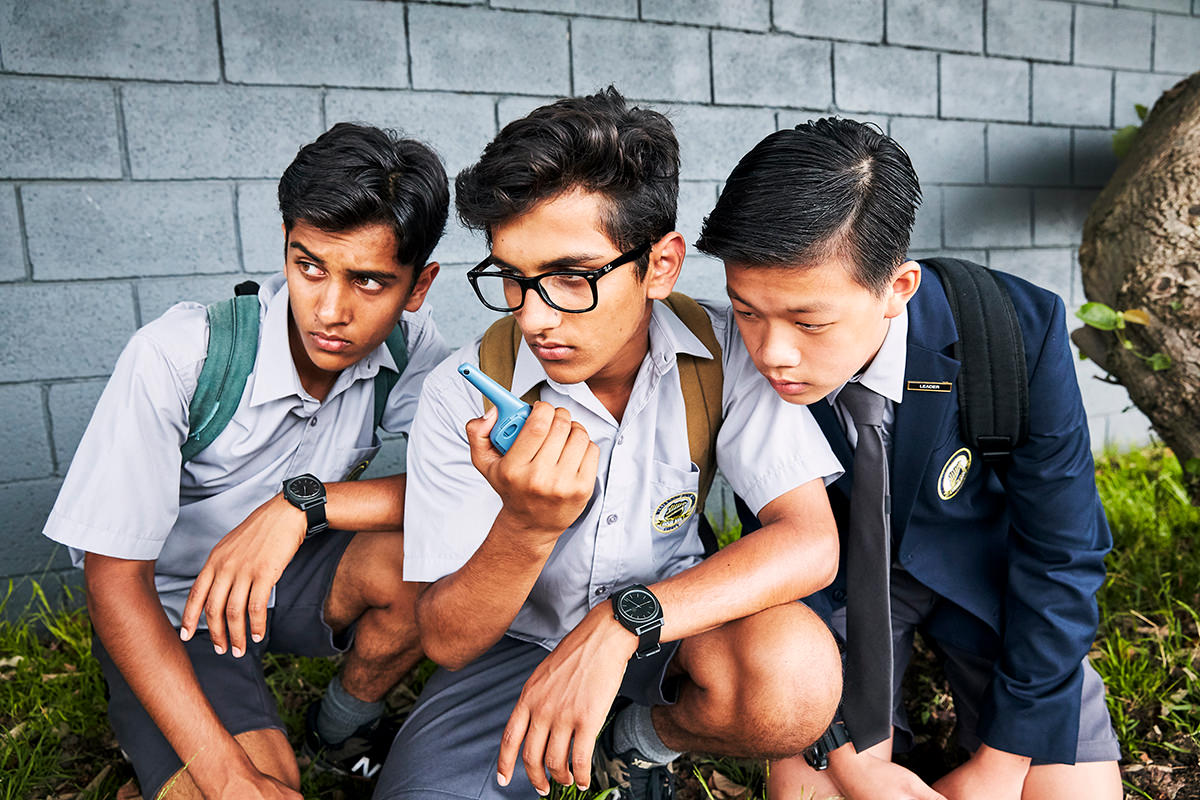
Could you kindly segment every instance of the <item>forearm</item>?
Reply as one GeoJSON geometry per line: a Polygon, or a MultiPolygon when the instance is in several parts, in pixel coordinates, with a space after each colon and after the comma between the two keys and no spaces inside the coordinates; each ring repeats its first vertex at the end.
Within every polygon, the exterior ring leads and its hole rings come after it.
{"type": "Polygon", "coordinates": [[[199,685],[183,646],[160,605],[153,582],[153,562],[132,562],[88,554],[85,566],[88,606],[93,626],[117,668],[192,775],[197,785],[207,794],[218,795],[221,784],[236,772],[254,770],[247,755],[223,726],[199,685]]]}
{"type": "Polygon", "coordinates": [[[348,481],[326,484],[327,499],[326,506],[326,515],[331,528],[352,531],[402,530],[406,476],[402,474],[367,480],[348,481]]]}
{"type": "Polygon", "coordinates": [[[431,659],[449,669],[459,669],[486,651],[505,633],[520,610],[552,551],[556,537],[542,535],[537,542],[520,534],[515,525],[502,510],[481,546],[461,568],[426,587],[418,599],[416,617],[423,648],[431,659]]]}

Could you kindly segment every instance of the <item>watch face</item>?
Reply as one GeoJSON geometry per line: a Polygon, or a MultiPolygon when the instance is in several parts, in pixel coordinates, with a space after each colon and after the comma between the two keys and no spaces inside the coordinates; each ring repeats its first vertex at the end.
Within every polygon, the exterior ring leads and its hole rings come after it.
{"type": "Polygon", "coordinates": [[[643,622],[653,619],[658,613],[658,603],[655,597],[648,591],[641,589],[632,589],[621,596],[618,602],[620,613],[628,619],[635,622],[643,622]]]}
{"type": "Polygon", "coordinates": [[[291,493],[301,499],[315,497],[320,494],[321,484],[313,478],[302,476],[289,481],[288,488],[291,493]]]}

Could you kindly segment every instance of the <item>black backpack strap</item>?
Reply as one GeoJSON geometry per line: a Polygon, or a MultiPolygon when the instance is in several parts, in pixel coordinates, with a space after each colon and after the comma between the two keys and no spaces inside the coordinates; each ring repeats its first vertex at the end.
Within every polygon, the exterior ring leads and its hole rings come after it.
{"type": "Polygon", "coordinates": [[[942,279],[960,338],[953,347],[953,355],[961,364],[957,383],[961,433],[965,442],[974,446],[985,463],[992,467],[1007,464],[1013,450],[1028,439],[1029,419],[1028,381],[1023,340],[1014,306],[1007,290],[991,271],[970,261],[951,258],[934,258],[921,261],[942,279]]]}

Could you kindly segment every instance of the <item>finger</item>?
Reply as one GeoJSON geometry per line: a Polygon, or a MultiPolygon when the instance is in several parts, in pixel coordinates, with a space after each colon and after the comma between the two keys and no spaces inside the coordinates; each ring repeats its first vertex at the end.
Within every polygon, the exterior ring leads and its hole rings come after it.
{"type": "Polygon", "coordinates": [[[541,447],[550,429],[556,413],[555,407],[542,401],[536,401],[516,438],[505,455],[514,463],[526,463],[533,460],[541,447]]]}
{"type": "Polygon", "coordinates": [[[498,782],[501,786],[507,786],[511,780],[516,761],[529,721],[528,709],[518,702],[506,725],[502,738],[497,767],[498,772],[497,776],[498,782]]]}
{"type": "Polygon", "coordinates": [[[533,460],[554,466],[560,462],[563,449],[576,423],[571,422],[570,413],[565,409],[556,407],[548,431],[533,460]]]}
{"type": "Polygon", "coordinates": [[[197,577],[189,593],[182,617],[180,635],[183,642],[191,639],[199,624],[199,619],[209,592],[213,579],[213,571],[206,565],[197,577]]]}
{"type": "Polygon", "coordinates": [[[217,653],[223,655],[226,651],[228,642],[226,637],[225,616],[226,604],[230,590],[230,580],[218,576],[211,587],[205,605],[205,616],[208,626],[210,638],[217,653]]]}
{"type": "Polygon", "coordinates": [[[573,773],[577,778],[577,786],[581,789],[587,789],[590,783],[592,758],[596,740],[605,721],[606,709],[597,716],[586,721],[577,728],[575,734],[571,760],[573,773]]]}
{"type": "Polygon", "coordinates": [[[249,579],[239,579],[232,589],[226,602],[225,611],[227,634],[232,654],[239,659],[246,651],[246,616],[247,598],[251,591],[251,585],[249,579]]]}
{"type": "Polygon", "coordinates": [[[499,460],[500,455],[489,439],[489,435],[496,420],[497,412],[494,406],[486,412],[483,417],[470,420],[466,425],[466,433],[470,449],[472,462],[481,473],[495,461],[499,460]]]}
{"type": "Polygon", "coordinates": [[[543,761],[551,777],[559,784],[563,786],[569,786],[575,783],[570,764],[571,729],[564,726],[560,726],[553,729],[548,739],[543,761]]]}
{"type": "Polygon", "coordinates": [[[562,448],[558,463],[564,468],[577,473],[587,452],[588,446],[591,442],[586,430],[579,422],[572,422],[570,431],[565,443],[562,448]]]}
{"type": "Polygon", "coordinates": [[[271,593],[274,583],[266,580],[259,580],[254,583],[249,596],[248,612],[250,621],[250,629],[251,639],[256,643],[260,642],[265,638],[268,607],[271,593]]]}
{"type": "Polygon", "coordinates": [[[599,458],[600,452],[598,446],[593,442],[589,442],[585,455],[580,465],[578,474],[581,479],[590,484],[594,483],[597,475],[599,458]]]}
{"type": "Polygon", "coordinates": [[[535,722],[531,722],[525,736],[522,758],[529,781],[541,796],[549,795],[550,785],[545,772],[545,758],[547,741],[549,733],[548,729],[541,727],[535,722]]]}

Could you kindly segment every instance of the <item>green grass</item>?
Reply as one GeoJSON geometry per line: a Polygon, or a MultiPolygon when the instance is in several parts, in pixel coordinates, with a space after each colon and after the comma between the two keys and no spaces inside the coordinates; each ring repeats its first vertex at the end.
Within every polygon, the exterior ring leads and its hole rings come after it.
{"type": "MultiPolygon", "coordinates": [[[[1128,453],[1108,453],[1097,460],[1097,483],[1113,530],[1115,547],[1108,560],[1109,577],[1099,595],[1102,624],[1091,658],[1107,684],[1110,712],[1129,763],[1195,768],[1200,750],[1200,646],[1200,510],[1187,504],[1176,459],[1159,446],[1128,453]]],[[[106,721],[103,680],[90,652],[90,624],[77,596],[65,604],[49,601],[35,585],[28,608],[10,609],[13,585],[0,595],[0,800],[59,797],[86,800],[110,799],[133,774],[120,755],[106,721]]],[[[305,707],[319,696],[338,667],[334,661],[271,655],[265,663],[267,677],[290,731],[299,732],[305,707]]],[[[736,796],[750,800],[765,798],[763,765],[752,762],[701,758],[680,767],[691,797],[718,799],[730,797],[730,783],[750,789],[736,796]]],[[[370,797],[369,788],[302,770],[304,796],[344,800],[370,797]]],[[[918,677],[928,685],[926,706],[911,714],[917,724],[945,723],[949,700],[933,673],[918,677]]],[[[432,667],[427,662],[389,696],[389,706],[402,713],[410,708],[432,667]]],[[[1127,773],[1129,796],[1162,797],[1161,786],[1143,781],[1148,771],[1127,773]]],[[[556,787],[551,797],[560,800],[599,800],[603,795],[556,787]]],[[[736,522],[728,519],[718,526],[723,542],[737,537],[736,522]]]]}

